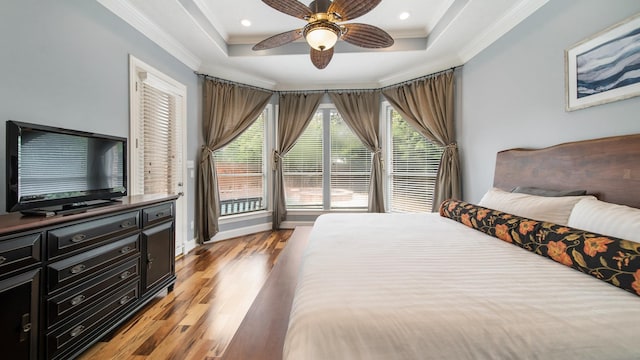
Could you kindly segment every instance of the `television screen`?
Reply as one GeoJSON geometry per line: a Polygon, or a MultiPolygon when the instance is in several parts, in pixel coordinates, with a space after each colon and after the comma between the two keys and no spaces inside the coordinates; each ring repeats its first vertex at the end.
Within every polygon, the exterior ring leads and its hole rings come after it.
{"type": "Polygon", "coordinates": [[[7,211],[14,211],[93,200],[105,200],[126,195],[126,165],[125,161],[126,139],[115,137],[9,121],[7,125],[7,162],[7,211]]]}

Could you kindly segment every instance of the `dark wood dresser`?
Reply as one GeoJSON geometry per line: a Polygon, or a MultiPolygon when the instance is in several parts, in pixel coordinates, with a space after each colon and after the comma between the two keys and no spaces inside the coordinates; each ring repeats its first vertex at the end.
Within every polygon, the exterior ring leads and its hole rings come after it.
{"type": "Polygon", "coordinates": [[[175,282],[175,196],[161,195],[142,195],[123,198],[122,202],[67,216],[37,217],[25,217],[18,213],[0,215],[0,357],[10,359],[63,359],[75,357],[127,319],[165,288],[171,291],[175,282]]]}

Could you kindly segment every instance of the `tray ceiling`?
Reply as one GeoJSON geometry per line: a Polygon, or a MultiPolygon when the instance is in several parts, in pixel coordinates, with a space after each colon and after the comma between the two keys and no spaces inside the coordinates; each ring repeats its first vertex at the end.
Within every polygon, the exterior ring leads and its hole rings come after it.
{"type": "MultiPolygon", "coordinates": [[[[411,0],[383,1],[369,13],[355,20],[382,28],[396,40],[391,48],[378,50],[362,49],[339,40],[331,63],[323,70],[316,69],[309,59],[309,47],[303,39],[274,49],[257,52],[250,48],[266,37],[305,26],[304,21],[276,11],[259,0],[96,0],[195,71],[230,80],[276,90],[328,89],[345,88],[376,88],[389,85],[463,64],[546,3],[549,0],[411,0]],[[406,21],[399,18],[404,11],[410,14],[406,21]],[[250,20],[251,26],[242,25],[241,20],[250,20]]],[[[302,0],[306,6],[311,0],[302,0]]]]}

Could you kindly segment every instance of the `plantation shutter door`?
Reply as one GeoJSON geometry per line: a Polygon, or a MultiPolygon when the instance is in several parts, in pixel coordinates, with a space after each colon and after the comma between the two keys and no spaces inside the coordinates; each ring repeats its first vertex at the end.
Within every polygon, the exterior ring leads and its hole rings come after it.
{"type": "Polygon", "coordinates": [[[431,212],[437,174],[443,148],[434,144],[412,128],[397,112],[393,109],[391,123],[391,158],[390,209],[394,212],[431,212]]]}
{"type": "Polygon", "coordinates": [[[140,118],[143,120],[139,122],[137,149],[138,153],[138,173],[144,176],[138,176],[138,189],[143,189],[143,194],[162,193],[178,193],[176,186],[179,172],[176,159],[181,159],[181,146],[177,146],[175,139],[180,139],[182,134],[178,134],[179,130],[176,119],[177,114],[181,112],[175,96],[158,88],[143,80],[141,84],[141,95],[140,118]]]}

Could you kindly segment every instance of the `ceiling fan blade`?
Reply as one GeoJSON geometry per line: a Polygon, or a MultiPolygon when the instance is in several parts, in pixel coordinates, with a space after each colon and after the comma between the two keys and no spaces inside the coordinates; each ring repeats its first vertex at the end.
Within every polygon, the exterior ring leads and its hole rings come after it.
{"type": "Polygon", "coordinates": [[[253,46],[252,50],[264,50],[269,49],[283,45],[294,41],[301,38],[303,35],[301,29],[292,30],[272,36],[264,40],[253,46]]]}
{"type": "Polygon", "coordinates": [[[279,11],[292,16],[302,19],[306,20],[305,18],[312,15],[313,13],[310,8],[305,5],[297,0],[261,0],[266,4],[279,11]]]}
{"type": "Polygon", "coordinates": [[[324,69],[328,65],[331,60],[334,53],[334,47],[327,50],[321,51],[317,50],[313,48],[310,48],[310,57],[312,62],[316,68],[320,69],[324,69]]]}
{"type": "Polygon", "coordinates": [[[377,27],[371,25],[359,23],[352,23],[343,25],[348,30],[340,37],[344,40],[354,45],[366,48],[384,48],[392,46],[394,42],[393,38],[385,31],[377,27]]]}
{"type": "Polygon", "coordinates": [[[345,21],[354,19],[367,13],[377,6],[382,0],[334,0],[329,7],[328,13],[334,13],[340,16],[339,17],[340,21],[345,21]]]}

